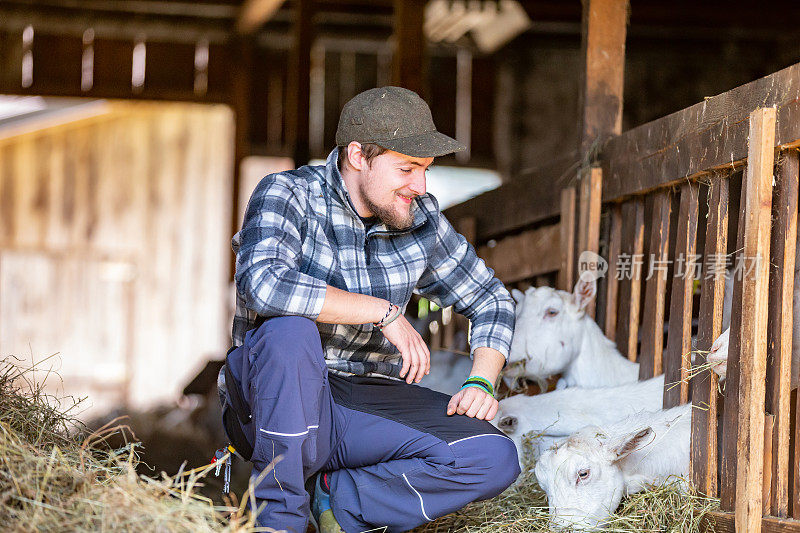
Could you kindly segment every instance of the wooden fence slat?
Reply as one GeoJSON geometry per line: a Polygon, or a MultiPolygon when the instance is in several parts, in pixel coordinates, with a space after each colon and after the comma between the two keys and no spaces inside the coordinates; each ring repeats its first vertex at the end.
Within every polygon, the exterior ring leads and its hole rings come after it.
{"type": "Polygon", "coordinates": [[[766,516],[770,514],[771,504],[773,497],[772,493],[773,479],[773,468],[774,458],[772,446],[776,419],[775,415],[769,414],[765,414],[764,425],[764,440],[763,444],[764,448],[764,454],[762,476],[763,476],[762,487],[762,515],[766,516]]]}
{"type": "MultiPolygon", "coordinates": [[[[706,372],[691,379],[692,395],[691,464],[692,480],[698,491],[710,497],[717,496],[717,398],[718,376],[712,372],[706,372]]],[[[704,275],[702,280],[697,347],[700,351],[698,364],[705,364],[705,357],[701,354],[703,350],[709,350],[714,340],[721,332],[725,280],[723,275],[708,277],[704,275]]],[[[717,257],[726,252],[727,245],[729,194],[729,182],[727,178],[717,178],[712,182],[708,195],[708,214],[704,253],[704,257],[717,257]]]]}
{"type": "Polygon", "coordinates": [[[735,284],[741,284],[741,317],[732,324],[731,335],[737,337],[738,343],[731,343],[729,356],[735,364],[733,375],[728,374],[728,380],[738,381],[738,389],[735,396],[730,388],[726,387],[726,405],[738,402],[736,446],[732,451],[726,443],[725,454],[733,452],[736,459],[735,494],[735,521],[737,532],[761,533],[762,505],[764,421],[766,365],[769,256],[776,108],[761,108],[750,113],[750,127],[748,161],[740,208],[742,216],[743,246],[739,259],[747,270],[751,262],[755,264],[753,270],[737,276],[735,284]]]}
{"type": "MultiPolygon", "coordinates": [[[[577,254],[576,261],[584,251],[599,252],[599,243],[602,185],[602,170],[596,167],[591,169],[581,178],[580,189],[580,205],[578,235],[579,233],[577,254]]],[[[591,317],[595,317],[595,299],[587,307],[585,312],[591,317]]],[[[580,274],[579,268],[576,274],[580,274]]]]}
{"type": "Polygon", "coordinates": [[[790,439],[790,447],[792,448],[790,477],[791,481],[790,487],[791,493],[790,502],[790,511],[792,518],[796,519],[800,518],[800,445],[800,411],[800,394],[798,394],[798,389],[793,389],[792,394],[791,406],[793,409],[793,419],[791,420],[790,439]]]}
{"type": "Polygon", "coordinates": [[[616,337],[619,285],[619,281],[614,271],[614,267],[617,263],[620,254],[622,234],[622,221],[621,208],[619,204],[613,204],[610,208],[610,215],[611,219],[610,223],[608,257],[609,269],[606,276],[606,290],[605,333],[607,337],[612,338],[616,337]]]}
{"type": "Polygon", "coordinates": [[[770,278],[769,284],[768,345],[766,400],[767,411],[775,416],[774,438],[771,447],[772,454],[771,499],[767,507],[767,513],[780,517],[788,516],[789,433],[790,417],[790,389],[792,358],[792,328],[794,277],[797,225],[798,191],[798,152],[792,149],[781,158],[777,175],[777,189],[773,206],[773,228],[771,241],[770,278]]]}
{"type": "Polygon", "coordinates": [[[622,278],[620,282],[619,296],[620,302],[616,335],[616,341],[619,351],[634,362],[637,357],[637,341],[638,337],[641,285],[641,263],[643,255],[644,235],[644,203],[642,198],[635,198],[622,205],[622,245],[618,264],[609,264],[609,270],[622,278]]]}
{"type": "Polygon", "coordinates": [[[561,259],[561,267],[559,271],[558,282],[558,288],[567,291],[571,291],[574,280],[574,272],[575,262],[574,251],[576,216],[576,191],[575,187],[567,187],[561,191],[560,203],[561,203],[560,227],[561,259]]]}
{"type": "MultiPolygon", "coordinates": [[[[722,438],[720,462],[720,488],[719,493],[721,510],[727,512],[734,512],[736,500],[737,437],[738,427],[738,405],[740,336],[733,333],[741,330],[743,306],[742,299],[742,284],[741,279],[734,279],[731,301],[731,319],[730,323],[729,352],[727,367],[727,374],[728,378],[725,383],[724,394],[724,406],[720,420],[722,424],[721,434],[722,438]]],[[[735,250],[740,251],[744,248],[744,224],[746,217],[741,211],[745,206],[746,185],[741,183],[739,211],[734,214],[738,223],[736,234],[736,241],[735,250]]]]}
{"type": "Polygon", "coordinates": [[[695,254],[698,217],[698,203],[699,187],[693,183],[685,183],[681,188],[675,252],[676,257],[676,267],[673,273],[668,332],[667,348],[664,358],[665,384],[678,383],[674,386],[665,386],[664,395],[664,409],[688,402],[688,370],[691,364],[691,329],[694,270],[692,262],[695,254]],[[680,270],[677,265],[683,265],[680,270]]]}
{"type": "Polygon", "coordinates": [[[639,379],[647,379],[662,373],[663,335],[665,308],[666,286],[668,269],[669,232],[671,209],[671,195],[668,189],[655,193],[650,230],[650,249],[646,259],[646,287],[640,356],[639,379]]]}

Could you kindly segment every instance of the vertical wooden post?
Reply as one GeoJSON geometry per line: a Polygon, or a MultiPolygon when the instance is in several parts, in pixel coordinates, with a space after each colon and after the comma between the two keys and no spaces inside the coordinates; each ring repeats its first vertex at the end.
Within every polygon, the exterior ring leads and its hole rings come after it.
{"type": "Polygon", "coordinates": [[[673,272],[670,306],[667,349],[664,360],[665,383],[680,383],[675,386],[666,386],[664,392],[664,409],[688,402],[688,371],[690,366],[692,302],[694,275],[693,265],[689,264],[695,255],[698,218],[698,200],[699,190],[695,183],[684,183],[681,188],[675,251],[676,267],[673,272]],[[677,268],[678,264],[683,265],[682,272],[677,268]]]}
{"type": "Polygon", "coordinates": [[[667,276],[671,205],[671,196],[668,189],[655,193],[650,230],[650,250],[644,267],[647,273],[640,358],[639,379],[648,379],[662,373],[663,335],[667,276]]]}
{"type": "Polygon", "coordinates": [[[768,332],[768,355],[766,402],[767,411],[775,417],[774,437],[771,446],[772,451],[771,500],[768,504],[768,514],[780,517],[788,517],[788,500],[790,397],[794,276],[797,228],[798,190],[798,151],[792,150],[782,156],[777,175],[777,188],[773,210],[774,227],[772,232],[771,245],[768,332]]]}
{"type": "Polygon", "coordinates": [[[736,459],[735,522],[737,532],[757,533],[761,532],[762,512],[763,457],[767,332],[769,260],[773,169],[774,159],[776,109],[772,107],[754,110],[750,116],[748,159],[741,208],[743,239],[743,249],[740,256],[745,264],[755,260],[753,270],[734,282],[741,285],[741,314],[734,313],[731,334],[739,342],[731,343],[728,368],[735,371],[727,377],[736,381],[739,387],[726,389],[726,400],[738,404],[736,443],[735,449],[731,449],[726,441],[725,454],[732,453],[736,459]]]}
{"type": "Polygon", "coordinates": [[[613,204],[610,208],[611,221],[610,222],[608,256],[608,269],[606,281],[606,291],[605,332],[606,336],[612,339],[616,337],[618,303],[619,281],[616,276],[616,267],[621,248],[622,230],[622,221],[621,208],[619,204],[613,204]]]}
{"type": "MultiPolygon", "coordinates": [[[[585,65],[583,82],[581,91],[582,107],[579,152],[584,170],[579,171],[580,187],[580,217],[577,255],[587,250],[598,253],[602,189],[602,172],[597,168],[586,170],[592,163],[592,147],[598,146],[609,137],[621,134],[626,31],[628,0],[583,0],[582,46],[585,65]]],[[[595,301],[587,310],[590,317],[595,317],[595,301]]]]}
{"type": "MultiPolygon", "coordinates": [[[[691,380],[692,393],[691,464],[692,480],[698,491],[710,497],[715,497],[717,493],[717,395],[718,378],[714,372],[707,372],[691,380]]],[[[721,332],[725,284],[724,275],[709,277],[704,275],[702,282],[697,346],[701,351],[699,364],[705,363],[702,350],[708,351],[716,338],[721,332]]],[[[705,258],[724,256],[727,247],[729,186],[728,178],[717,178],[712,181],[708,195],[708,217],[707,221],[704,254],[705,258]]]]}
{"type": "Polygon", "coordinates": [[[595,151],[592,146],[600,146],[608,137],[621,134],[624,76],[625,43],[628,7],[628,0],[583,0],[583,19],[582,42],[585,60],[585,74],[581,93],[583,102],[581,120],[581,130],[580,153],[585,162],[590,162],[589,153],[595,151]]]}
{"type": "MultiPolygon", "coordinates": [[[[583,251],[599,252],[599,242],[601,207],[602,181],[602,170],[598,168],[590,168],[582,178],[580,184],[580,204],[578,238],[577,261],[583,251]]],[[[595,301],[592,301],[586,309],[586,313],[591,317],[595,317],[595,301]]],[[[580,268],[579,264],[576,273],[580,276],[580,268]]]]}
{"type": "Polygon", "coordinates": [[[558,288],[567,291],[571,291],[575,278],[574,274],[575,264],[574,250],[575,246],[576,204],[576,188],[574,186],[565,188],[561,191],[560,224],[560,233],[561,267],[558,274],[558,288]]]}
{"type": "Polygon", "coordinates": [[[425,76],[427,67],[425,55],[426,40],[423,30],[425,0],[394,0],[394,28],[395,52],[393,58],[393,72],[392,81],[394,85],[401,86],[416,92],[423,97],[425,76]]]}
{"type": "Polygon", "coordinates": [[[292,35],[293,42],[290,54],[286,101],[287,113],[287,141],[292,151],[295,165],[299,166],[307,163],[310,155],[309,138],[310,82],[311,60],[311,51],[313,39],[313,32],[312,21],[314,9],[313,0],[295,0],[294,5],[294,17],[292,35]]]}

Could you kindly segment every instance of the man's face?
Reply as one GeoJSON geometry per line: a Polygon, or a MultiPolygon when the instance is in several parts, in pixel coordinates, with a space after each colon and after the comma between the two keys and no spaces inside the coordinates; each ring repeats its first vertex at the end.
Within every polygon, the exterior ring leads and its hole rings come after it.
{"type": "Polygon", "coordinates": [[[434,158],[420,158],[408,156],[392,151],[388,151],[372,159],[371,164],[363,164],[359,190],[362,199],[369,210],[391,229],[405,229],[411,226],[413,219],[411,208],[414,198],[426,193],[426,172],[434,158]]]}

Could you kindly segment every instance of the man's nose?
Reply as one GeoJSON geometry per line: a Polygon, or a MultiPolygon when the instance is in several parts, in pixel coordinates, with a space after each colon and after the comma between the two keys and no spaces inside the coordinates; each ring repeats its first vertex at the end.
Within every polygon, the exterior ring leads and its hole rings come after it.
{"type": "Polygon", "coordinates": [[[414,177],[414,179],[410,185],[410,189],[417,195],[424,195],[426,191],[426,177],[424,172],[420,173],[422,174],[414,177]]]}

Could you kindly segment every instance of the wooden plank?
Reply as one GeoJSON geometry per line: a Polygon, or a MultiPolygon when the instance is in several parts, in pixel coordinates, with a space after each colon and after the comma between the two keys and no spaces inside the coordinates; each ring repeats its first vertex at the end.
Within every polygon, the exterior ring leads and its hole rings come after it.
{"type": "Polygon", "coordinates": [[[425,48],[426,40],[423,29],[425,6],[426,0],[394,0],[393,35],[395,42],[395,49],[393,57],[393,85],[404,87],[416,92],[423,97],[424,83],[426,76],[426,66],[425,48]]]}
{"type": "MultiPolygon", "coordinates": [[[[717,493],[717,402],[718,376],[712,372],[706,372],[691,379],[692,396],[691,467],[693,484],[699,492],[710,497],[715,497],[717,493]]],[[[697,347],[699,351],[697,364],[705,363],[704,351],[708,351],[716,338],[721,332],[725,280],[723,275],[702,278],[697,347]]],[[[704,257],[718,257],[726,253],[728,228],[728,193],[729,183],[727,178],[718,178],[712,181],[708,195],[708,214],[705,238],[704,257]]]]}
{"type": "Polygon", "coordinates": [[[235,28],[237,32],[245,34],[252,33],[269,21],[282,5],[285,0],[246,0],[241,7],[236,21],[235,28]]]}
{"type": "MultiPolygon", "coordinates": [[[[743,285],[741,276],[734,276],[731,304],[731,313],[728,362],[727,367],[727,378],[725,383],[722,415],[720,419],[722,426],[722,442],[720,448],[720,507],[722,511],[731,512],[735,511],[736,495],[737,444],[739,418],[738,414],[739,408],[738,398],[739,380],[739,369],[740,335],[732,333],[741,330],[742,323],[743,303],[742,295],[743,285]]],[[[744,246],[744,222],[746,217],[742,211],[744,209],[746,189],[744,179],[740,185],[738,210],[731,216],[737,221],[735,254],[740,254],[744,246]]]]}
{"type": "Polygon", "coordinates": [[[652,217],[650,223],[650,250],[647,256],[644,309],[642,326],[639,377],[641,381],[662,373],[663,333],[665,310],[666,285],[668,269],[669,232],[671,209],[671,193],[667,190],[656,192],[654,199],[652,217]]]}
{"type": "Polygon", "coordinates": [[[558,288],[567,291],[571,291],[575,278],[575,262],[574,251],[576,216],[576,191],[575,187],[567,187],[561,191],[560,209],[560,259],[561,261],[558,280],[558,288]]]}
{"type": "Polygon", "coordinates": [[[480,243],[509,232],[559,216],[560,210],[560,198],[561,190],[567,187],[567,176],[575,176],[575,153],[571,153],[563,156],[556,156],[544,166],[526,171],[514,180],[504,183],[501,187],[484,193],[472,199],[449,208],[443,212],[450,221],[466,216],[476,217],[479,231],[476,237],[480,243]]]}
{"type": "Polygon", "coordinates": [[[726,393],[726,397],[738,402],[736,489],[736,527],[738,531],[759,533],[762,519],[762,505],[764,417],[768,291],[770,232],[776,108],[762,108],[751,113],[747,173],[743,187],[742,206],[744,236],[742,257],[747,260],[759,258],[753,272],[742,279],[742,313],[740,329],[733,329],[732,334],[739,337],[739,353],[731,355],[738,360],[739,373],[727,378],[738,379],[738,398],[732,398],[726,393]]]}
{"type": "Polygon", "coordinates": [[[619,281],[612,268],[618,261],[621,248],[622,231],[622,221],[621,208],[619,204],[613,204],[609,210],[611,219],[610,223],[608,256],[609,270],[606,277],[606,290],[605,333],[608,338],[616,338],[617,318],[617,313],[619,290],[619,281]]]}
{"type": "Polygon", "coordinates": [[[781,156],[777,174],[777,189],[773,205],[769,291],[767,380],[766,389],[766,410],[775,416],[775,426],[774,439],[770,446],[773,463],[771,494],[772,498],[766,513],[781,517],[788,517],[788,477],[789,461],[790,389],[792,358],[792,335],[793,299],[797,225],[798,193],[798,154],[795,149],[781,156]]]}
{"type": "Polygon", "coordinates": [[[590,152],[598,152],[592,147],[599,147],[609,136],[621,134],[624,77],[625,47],[628,7],[628,0],[588,0],[583,3],[583,23],[582,40],[585,65],[582,93],[583,101],[580,153],[584,161],[591,161],[590,152]]]}
{"type": "Polygon", "coordinates": [[[608,266],[620,279],[619,298],[620,302],[616,335],[616,343],[621,353],[634,362],[637,357],[637,344],[639,325],[639,320],[641,289],[641,262],[643,257],[644,235],[644,203],[642,198],[638,197],[622,205],[622,245],[618,264],[608,266]]]}
{"type": "MultiPolygon", "coordinates": [[[[585,251],[599,253],[599,242],[601,207],[602,172],[600,168],[596,167],[590,169],[582,175],[580,186],[580,207],[578,233],[578,255],[576,260],[580,260],[580,255],[585,251]]],[[[595,299],[586,307],[586,312],[592,319],[595,315],[595,299]]],[[[580,267],[577,274],[580,275],[580,267]]]]}
{"type": "Polygon", "coordinates": [[[777,106],[777,123],[775,145],[783,148],[796,147],[800,142],[800,62],[765,77],[708,99],[685,109],[630,130],[606,143],[602,155],[604,176],[603,201],[609,201],[681,181],[687,177],[699,176],[715,169],[741,164],[748,154],[748,116],[755,108],[777,106]]]}
{"type": "Polygon", "coordinates": [[[765,414],[763,436],[764,434],[764,440],[763,444],[764,448],[763,466],[762,473],[763,477],[762,484],[762,515],[766,516],[770,514],[771,502],[773,498],[772,491],[773,449],[772,445],[775,426],[775,415],[765,414]]]}
{"type": "MultiPolygon", "coordinates": [[[[710,512],[701,522],[700,531],[707,533],[729,533],[740,532],[735,527],[735,519],[733,513],[723,512],[710,512]]],[[[764,533],[800,533],[800,521],[796,520],[786,519],[771,517],[764,517],[761,522],[761,531],[764,533]]]]}
{"type": "Polygon", "coordinates": [[[790,446],[792,447],[791,462],[791,470],[790,474],[791,482],[790,512],[792,517],[796,519],[800,518],[800,395],[797,388],[792,391],[792,401],[791,405],[793,409],[792,426],[790,433],[790,446]]]}
{"type": "Polygon", "coordinates": [[[673,274],[670,306],[667,348],[664,358],[665,384],[679,383],[677,386],[665,386],[664,395],[664,409],[688,402],[688,371],[691,364],[691,331],[694,272],[692,261],[695,255],[698,218],[698,207],[699,187],[693,183],[685,183],[680,189],[680,204],[675,248],[676,264],[673,274]],[[679,270],[677,264],[684,265],[679,270]]]}
{"type": "Polygon", "coordinates": [[[505,283],[511,283],[538,275],[559,270],[561,266],[560,253],[560,225],[550,225],[499,240],[494,247],[484,246],[479,248],[478,255],[485,260],[486,264],[495,271],[495,276],[505,283]]]}

